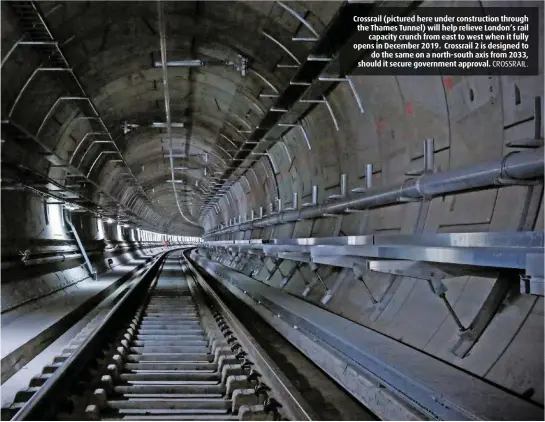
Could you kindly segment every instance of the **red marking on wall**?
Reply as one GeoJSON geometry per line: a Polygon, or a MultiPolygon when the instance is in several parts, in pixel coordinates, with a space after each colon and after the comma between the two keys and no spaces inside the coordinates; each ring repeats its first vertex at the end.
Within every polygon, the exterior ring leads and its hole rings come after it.
{"type": "Polygon", "coordinates": [[[405,109],[406,107],[406,113],[409,115],[413,115],[414,113],[414,111],[413,106],[411,102],[406,102],[405,109]]]}
{"type": "Polygon", "coordinates": [[[453,87],[452,81],[452,77],[449,76],[444,78],[444,84],[446,91],[451,91],[453,87]]]}
{"type": "Polygon", "coordinates": [[[376,130],[380,131],[386,128],[386,126],[385,122],[381,119],[380,119],[375,122],[375,124],[376,130]]]}

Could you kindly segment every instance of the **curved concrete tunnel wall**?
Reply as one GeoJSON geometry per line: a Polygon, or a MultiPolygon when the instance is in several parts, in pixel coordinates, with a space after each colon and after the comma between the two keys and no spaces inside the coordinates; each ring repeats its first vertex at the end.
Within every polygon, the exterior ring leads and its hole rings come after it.
{"type": "MultiPolygon", "coordinates": [[[[363,107],[362,113],[349,83],[339,83],[327,96],[332,112],[323,103],[316,106],[301,121],[311,147],[299,127],[290,129],[269,151],[270,157],[262,156],[218,203],[219,214],[212,209],[203,222],[204,234],[235,218],[259,214],[260,206],[269,215],[269,204],[281,199],[284,208],[291,208],[294,191],[302,203],[311,201],[312,186],[317,184],[319,202],[339,192],[340,174],[347,174],[347,191],[365,185],[365,164],[373,164],[373,186],[386,186],[405,179],[407,172],[423,168],[423,140],[434,138],[435,170],[440,172],[503,157],[512,150],[506,143],[535,136],[534,106],[536,97],[543,99],[543,49],[540,49],[540,73],[536,76],[513,77],[503,76],[352,76],[352,82],[363,107]]],[[[312,271],[305,265],[294,275],[284,290],[464,369],[543,404],[543,297],[511,294],[467,357],[460,359],[449,352],[458,339],[458,330],[443,304],[421,280],[371,273],[364,278],[375,298],[387,298],[380,309],[375,308],[367,292],[351,271],[322,265],[317,270],[328,287],[340,286],[326,306],[320,302],[324,292],[318,286],[307,296],[302,295],[312,271]]],[[[435,233],[543,230],[543,204],[533,216],[526,206],[534,188],[526,186],[510,186],[379,208],[343,216],[318,218],[219,236],[208,239],[265,239],[395,233],[435,233]]],[[[147,105],[130,109],[131,116],[124,114],[125,103],[162,101],[162,91],[147,99],[149,82],[157,78],[159,70],[142,71],[149,63],[131,62],[131,32],[114,46],[89,59],[82,50],[79,69],[87,77],[93,99],[117,125],[131,117],[150,113],[147,105]],[[127,66],[117,74],[93,76],[93,65],[127,60],[127,66]],[[131,91],[131,96],[115,100],[115,92],[131,91]]],[[[47,252],[49,247],[64,246],[77,253],[77,246],[65,230],[51,223],[60,217],[58,205],[47,206],[47,218],[43,199],[28,191],[2,191],[2,259],[16,261],[19,251],[35,245],[47,252]]],[[[168,174],[151,159],[153,145],[147,132],[136,132],[120,139],[120,147],[146,192],[162,192],[159,200],[168,202],[170,185],[158,185],[155,180],[168,174]]],[[[465,327],[472,323],[497,279],[470,276],[446,279],[447,296],[465,327]]],[[[74,214],[74,220],[87,247],[98,252],[120,243],[126,251],[159,247],[162,242],[132,240],[131,230],[123,229],[119,238],[116,224],[104,224],[102,240],[94,216],[74,214]]],[[[43,129],[42,140],[64,158],[69,158],[80,138],[93,129],[88,123],[67,126],[80,111],[73,103],[65,102],[55,114],[56,120],[43,129]]],[[[43,74],[33,88],[32,98],[22,99],[13,119],[27,121],[29,131],[35,133],[61,89],[51,75],[43,74]]],[[[39,279],[54,278],[55,270],[42,275],[2,282],[2,311],[49,292],[50,287],[35,287],[39,279]]],[[[3,115],[38,62],[19,50],[3,71],[10,75],[10,85],[3,85],[3,115]]],[[[285,260],[269,280],[269,270],[276,266],[269,258],[262,263],[246,256],[236,268],[276,288],[295,263],[285,260]]],[[[50,167],[46,159],[11,145],[4,154],[10,159],[56,179],[62,176],[62,169],[50,167]]],[[[103,190],[129,196],[139,189],[133,184],[121,183],[123,170],[108,163],[96,171],[103,190]]],[[[2,50],[7,50],[20,35],[7,10],[2,19],[2,50]]],[[[226,85],[225,91],[237,90],[237,80],[230,85],[212,71],[205,77],[201,75],[195,80],[203,93],[207,85],[226,85]]],[[[161,229],[175,235],[200,236],[203,231],[166,220],[161,222],[161,229]]],[[[60,279],[51,289],[63,287],[86,274],[81,258],[74,266],[60,271],[71,271],[69,279],[60,279]]],[[[311,4],[317,22],[325,27],[335,8],[328,2],[323,11],[311,4]]],[[[202,139],[204,151],[209,134],[200,126],[194,134],[202,139]]],[[[156,52],[156,38],[138,47],[156,52]]],[[[172,69],[175,78],[184,79],[185,70],[172,69]]],[[[185,91],[184,82],[172,90],[173,96],[185,91]]],[[[149,207],[140,197],[131,208],[149,207]]],[[[96,158],[96,153],[84,157],[88,168],[96,158]]],[[[152,118],[162,122],[165,114],[158,109],[152,118]]],[[[102,204],[103,198],[96,194],[93,199],[102,204]]],[[[107,259],[99,254],[93,263],[107,259]]],[[[198,177],[189,175],[187,180],[194,182],[198,177]]],[[[207,120],[205,108],[200,119],[207,120]]],[[[230,13],[222,8],[218,13],[230,13]]]]}
{"type": "MultiPolygon", "coordinates": [[[[433,138],[435,142],[435,171],[444,171],[499,158],[514,149],[504,146],[509,142],[534,136],[534,106],[536,97],[541,97],[543,90],[541,76],[529,77],[499,77],[495,76],[451,77],[428,76],[424,77],[352,76],[352,80],[365,107],[365,112],[361,114],[348,84],[340,84],[328,98],[339,125],[337,132],[325,105],[318,106],[303,121],[312,149],[307,148],[305,139],[298,128],[291,129],[281,142],[270,149],[275,172],[266,172],[262,165],[265,159],[258,163],[231,190],[238,204],[219,216],[211,212],[212,220],[206,230],[217,228],[218,224],[264,207],[267,215],[269,203],[273,203],[276,211],[276,198],[281,198],[285,208],[291,206],[292,192],[298,192],[301,202],[310,202],[312,185],[317,185],[320,202],[330,195],[338,194],[340,174],[347,174],[348,190],[364,186],[365,164],[373,164],[373,186],[385,186],[406,178],[405,173],[423,168],[423,140],[433,138]],[[273,188],[263,191],[261,181],[271,178],[278,187],[279,197],[273,188]]],[[[501,206],[494,208],[495,196],[525,195],[527,187],[511,187],[506,189],[485,191],[454,196],[441,202],[447,205],[432,204],[432,214],[449,213],[443,220],[428,224],[444,227],[444,231],[482,231],[492,224],[491,230],[514,228],[521,217],[508,204],[512,221],[503,221],[498,212],[506,213],[501,206]],[[474,201],[487,205],[477,210],[470,207],[474,201]]],[[[399,218],[411,204],[371,211],[369,229],[399,231],[399,218]]],[[[342,231],[347,235],[363,233],[356,223],[362,216],[344,216],[342,231]]],[[[292,233],[286,232],[276,237],[290,237],[292,233]]],[[[524,202],[519,199],[520,206],[517,212],[522,212],[524,202]]],[[[323,235],[335,235],[335,231],[327,232],[323,235]]],[[[222,208],[229,204],[222,200],[222,208]]]]}
{"type": "MultiPolygon", "coordinates": [[[[2,212],[2,314],[24,304],[68,287],[81,281],[90,279],[90,275],[76,241],[70,233],[70,228],[62,214],[66,213],[60,205],[46,205],[46,201],[33,193],[8,191],[3,193],[2,212]],[[15,208],[24,212],[18,213],[14,212],[15,208]]],[[[109,269],[115,269],[152,252],[156,253],[164,249],[164,240],[168,239],[170,245],[182,244],[178,238],[155,235],[148,235],[115,223],[109,224],[98,218],[83,214],[72,214],[72,221],[83,243],[91,263],[100,276],[109,269]],[[106,258],[112,258],[113,262],[109,265],[106,258]]]]}
{"type": "MultiPolygon", "coordinates": [[[[230,190],[237,203],[233,205],[221,200],[221,214],[211,211],[206,231],[213,230],[235,218],[257,216],[261,206],[269,216],[269,204],[281,199],[284,209],[292,206],[293,191],[299,194],[299,202],[311,202],[312,185],[317,185],[319,202],[340,192],[340,174],[347,174],[347,190],[365,186],[365,164],[373,164],[373,187],[385,186],[407,179],[406,172],[423,169],[423,140],[434,138],[435,171],[439,172],[501,158],[514,149],[505,146],[509,142],[533,137],[535,133],[535,100],[543,101],[543,60],[540,59],[540,75],[531,77],[487,76],[351,76],[364,108],[361,112],[348,83],[340,83],[327,98],[340,130],[335,128],[326,104],[317,105],[302,121],[312,148],[308,148],[300,128],[293,128],[270,150],[271,158],[263,157],[230,190]]],[[[320,265],[319,273],[329,289],[341,283],[326,306],[320,302],[325,293],[319,285],[307,297],[302,295],[312,275],[307,265],[295,272],[283,290],[396,339],[512,390],[543,403],[543,297],[520,296],[515,291],[504,304],[482,336],[466,357],[459,358],[450,352],[459,338],[458,329],[441,300],[432,293],[426,283],[412,278],[373,273],[366,274],[365,281],[375,298],[388,298],[377,310],[364,287],[351,271],[320,265]]],[[[426,201],[395,205],[352,214],[305,220],[217,236],[212,235],[208,240],[247,239],[268,239],[368,234],[486,232],[491,231],[543,230],[543,203],[537,213],[528,212],[527,204],[533,192],[531,187],[513,186],[441,197],[426,201]]],[[[483,305],[497,279],[466,276],[446,280],[447,296],[465,327],[469,326],[483,305]]],[[[268,257],[264,264],[246,255],[239,262],[236,268],[278,289],[296,264],[285,259],[269,280],[269,271],[277,267],[268,257]]]]}
{"type": "MultiPolygon", "coordinates": [[[[339,192],[338,180],[341,173],[348,174],[348,189],[362,186],[363,163],[374,163],[374,183],[386,185],[403,177],[405,172],[422,166],[422,138],[435,138],[437,171],[441,171],[494,158],[500,158],[508,152],[504,142],[533,136],[533,97],[543,95],[541,76],[534,78],[481,77],[455,78],[450,89],[445,88],[444,79],[437,77],[405,78],[353,77],[364,104],[388,105],[381,112],[374,107],[360,117],[347,86],[341,86],[330,98],[342,129],[336,133],[329,128],[327,110],[317,110],[306,119],[307,130],[314,146],[312,152],[306,151],[305,141],[288,132],[285,141],[292,155],[291,164],[282,148],[277,148],[273,156],[279,170],[275,175],[284,205],[289,206],[293,189],[308,201],[312,184],[319,185],[319,199],[339,192]],[[514,92],[517,88],[526,91],[526,98],[516,105],[514,92]],[[470,100],[470,91],[474,91],[474,101],[470,100]],[[345,99],[346,108],[339,107],[345,99]]],[[[320,273],[329,289],[343,277],[343,283],[326,308],[520,393],[534,392],[532,398],[542,403],[543,298],[516,296],[496,315],[491,324],[467,357],[459,359],[450,352],[458,339],[458,329],[441,302],[422,281],[409,278],[398,279],[392,291],[391,276],[371,273],[365,280],[375,298],[391,296],[384,308],[377,311],[361,283],[352,273],[321,266],[320,273]]],[[[518,186],[433,199],[430,204],[412,203],[368,211],[365,215],[357,214],[291,223],[223,237],[236,239],[253,238],[311,237],[381,233],[468,232],[475,231],[534,230],[543,230],[543,209],[541,205],[538,217],[525,215],[525,204],[532,190],[518,186]]],[[[448,297],[466,328],[478,313],[496,280],[482,277],[460,277],[447,280],[448,297]]],[[[307,268],[296,272],[284,290],[301,297],[311,274],[307,268]]],[[[254,277],[277,287],[295,264],[286,260],[269,281],[267,269],[262,268],[254,277]]],[[[274,201],[274,195],[255,204],[250,193],[232,216],[274,201]]],[[[318,286],[306,299],[320,306],[324,291],[318,286]]],[[[244,258],[241,267],[252,273],[255,267],[244,258]]],[[[265,260],[269,270],[275,263],[265,260]]]]}
{"type": "MultiPolygon", "coordinates": [[[[365,164],[373,164],[373,186],[386,186],[407,178],[405,173],[423,168],[423,139],[435,139],[435,171],[444,171],[503,157],[513,149],[504,146],[507,142],[534,137],[534,103],[536,97],[543,98],[543,67],[537,77],[474,76],[470,77],[423,77],[351,76],[366,111],[361,114],[348,84],[340,84],[328,98],[340,128],[335,130],[326,105],[319,105],[302,121],[313,149],[309,151],[300,128],[293,128],[282,138],[289,152],[289,159],[284,146],[277,144],[270,150],[276,171],[267,174],[259,162],[253,166],[259,185],[250,170],[245,174],[252,190],[244,180],[231,190],[238,203],[218,215],[214,211],[209,230],[236,217],[257,213],[261,205],[269,215],[268,204],[281,197],[284,208],[291,207],[292,192],[297,192],[301,202],[311,202],[312,185],[317,185],[319,202],[339,192],[340,174],[347,174],[347,190],[364,186],[365,164]],[[261,183],[272,178],[279,190],[263,190],[261,183]]],[[[366,274],[365,281],[375,298],[387,298],[380,310],[375,307],[361,282],[348,270],[321,265],[318,271],[328,288],[342,283],[326,306],[320,303],[325,291],[317,285],[306,298],[302,295],[313,276],[308,266],[296,271],[283,290],[410,345],[521,394],[531,394],[531,398],[543,404],[543,298],[512,294],[468,355],[462,359],[450,352],[459,338],[458,329],[441,300],[431,292],[426,283],[412,278],[373,273],[366,274]]],[[[532,187],[513,186],[435,198],[429,201],[407,203],[352,214],[301,221],[212,237],[207,240],[244,239],[267,239],[371,234],[511,231],[522,230],[543,230],[543,203],[536,214],[528,213],[526,205],[532,193],[532,187]]],[[[497,279],[467,276],[445,280],[448,298],[465,327],[469,326],[483,305],[497,279]]],[[[269,280],[269,270],[275,269],[275,263],[267,257],[263,266],[256,258],[242,257],[237,269],[277,288],[296,264],[286,259],[269,280]]]]}

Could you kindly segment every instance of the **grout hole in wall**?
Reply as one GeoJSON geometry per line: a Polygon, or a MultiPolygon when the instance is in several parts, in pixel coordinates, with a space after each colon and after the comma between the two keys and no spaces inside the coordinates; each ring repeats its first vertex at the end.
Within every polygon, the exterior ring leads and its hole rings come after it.
{"type": "Polygon", "coordinates": [[[474,100],[474,93],[472,89],[469,89],[469,97],[471,102],[475,101],[474,100]]]}

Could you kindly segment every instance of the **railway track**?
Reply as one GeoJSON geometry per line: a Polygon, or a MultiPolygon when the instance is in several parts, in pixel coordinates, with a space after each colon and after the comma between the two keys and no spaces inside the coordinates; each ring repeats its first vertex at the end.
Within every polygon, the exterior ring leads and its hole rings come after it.
{"type": "Polygon", "coordinates": [[[160,256],[132,281],[125,295],[104,318],[97,317],[37,376],[32,379],[28,388],[19,392],[12,406],[3,410],[3,419],[24,420],[310,420],[312,416],[307,404],[294,390],[289,381],[254,341],[242,325],[208,286],[199,283],[181,250],[160,256]]]}

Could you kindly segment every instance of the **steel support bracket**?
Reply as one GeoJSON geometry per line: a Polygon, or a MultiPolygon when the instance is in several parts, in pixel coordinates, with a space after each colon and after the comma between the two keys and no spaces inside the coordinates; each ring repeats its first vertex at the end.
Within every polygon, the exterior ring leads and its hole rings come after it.
{"type": "Polygon", "coordinates": [[[283,289],[303,264],[303,262],[296,262],[288,274],[284,277],[280,283],[280,288],[283,289]]]}
{"type": "Polygon", "coordinates": [[[301,295],[304,297],[307,297],[310,293],[314,287],[318,282],[319,281],[315,280],[310,283],[306,283],[306,286],[304,290],[301,295]]]}
{"type": "Polygon", "coordinates": [[[441,281],[446,278],[452,278],[454,275],[426,262],[399,260],[381,260],[377,261],[369,261],[368,266],[370,270],[384,273],[397,275],[426,280],[432,292],[441,299],[444,303],[459,329],[460,332],[465,332],[467,329],[460,320],[446,297],[446,293],[447,289],[441,281]]]}
{"type": "Polygon", "coordinates": [[[426,262],[403,260],[368,260],[367,269],[372,271],[408,277],[425,280],[441,280],[454,277],[458,275],[455,271],[444,270],[436,266],[426,262]]]}
{"type": "Polygon", "coordinates": [[[94,280],[97,280],[97,272],[92,266],[89,259],[84,246],[81,240],[75,227],[70,218],[66,215],[65,220],[71,228],[71,232],[74,236],[81,252],[83,256],[90,275],[94,280]]]}
{"type": "Polygon", "coordinates": [[[364,275],[365,273],[368,269],[368,264],[367,262],[365,267],[357,264],[353,265],[352,269],[357,280],[359,280],[363,285],[366,291],[366,292],[374,305],[376,305],[378,302],[375,298],[366,282],[365,283],[364,275]]]}
{"type": "Polygon", "coordinates": [[[488,326],[493,317],[497,313],[513,286],[513,274],[507,272],[500,274],[480,309],[466,330],[459,333],[459,338],[456,343],[451,349],[451,353],[461,359],[465,358],[477,342],[488,326]]]}
{"type": "Polygon", "coordinates": [[[276,260],[271,258],[275,264],[272,270],[270,272],[269,270],[269,275],[267,276],[266,281],[268,281],[272,278],[274,274],[278,269],[283,261],[280,259],[276,259],[276,260]]]}

